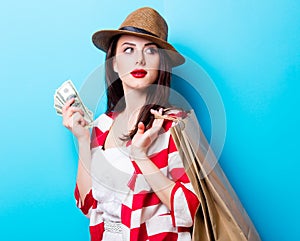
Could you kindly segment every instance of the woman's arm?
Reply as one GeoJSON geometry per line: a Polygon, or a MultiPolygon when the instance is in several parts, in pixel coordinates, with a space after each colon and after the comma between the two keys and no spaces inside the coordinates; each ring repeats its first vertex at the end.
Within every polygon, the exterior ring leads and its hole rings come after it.
{"type": "MultiPolygon", "coordinates": [[[[148,183],[161,201],[163,203],[168,207],[171,212],[173,225],[175,226],[190,227],[193,223],[195,213],[199,205],[199,201],[187,176],[181,159],[173,141],[170,136],[168,151],[168,167],[169,173],[167,177],[154,163],[154,162],[147,157],[147,150],[149,147],[157,137],[163,123],[163,119],[156,119],[150,129],[146,131],[144,126],[141,122],[138,126],[138,130],[132,141],[131,152],[131,157],[138,168],[137,171],[143,175],[148,183]]],[[[162,114],[154,111],[150,111],[154,114],[162,114]]]]}
{"type": "Polygon", "coordinates": [[[148,158],[145,152],[135,146],[132,146],[131,155],[131,157],[135,162],[148,183],[161,201],[163,203],[171,210],[171,194],[173,189],[175,185],[175,182],[171,180],[163,174],[159,168],[148,158]]]}
{"type": "Polygon", "coordinates": [[[73,98],[66,102],[62,110],[63,121],[63,125],[72,132],[77,139],[78,143],[78,153],[79,157],[77,179],[76,192],[79,196],[80,207],[84,205],[84,202],[91,189],[91,178],[89,170],[90,170],[91,159],[90,142],[90,134],[89,130],[85,127],[87,123],[83,117],[83,111],[77,107],[73,107],[72,105],[76,99],[73,98]]]}
{"type": "MultiPolygon", "coordinates": [[[[163,174],[160,170],[147,156],[146,152],[153,142],[157,137],[162,127],[164,120],[162,119],[155,119],[152,126],[149,130],[145,131],[145,127],[143,123],[139,123],[137,132],[134,137],[132,141],[131,152],[131,157],[135,162],[139,168],[146,180],[153,190],[164,204],[171,210],[171,202],[170,204],[171,197],[171,193],[175,183],[163,174]]],[[[151,114],[162,114],[162,109],[158,110],[160,111],[151,110],[151,114]]]]}
{"type": "Polygon", "coordinates": [[[77,181],[76,181],[79,193],[81,204],[83,204],[86,196],[90,193],[92,186],[91,178],[90,173],[91,156],[90,145],[90,139],[89,138],[82,140],[83,139],[78,139],[78,143],[79,153],[78,152],[79,157],[78,166],[77,177],[77,181]]]}

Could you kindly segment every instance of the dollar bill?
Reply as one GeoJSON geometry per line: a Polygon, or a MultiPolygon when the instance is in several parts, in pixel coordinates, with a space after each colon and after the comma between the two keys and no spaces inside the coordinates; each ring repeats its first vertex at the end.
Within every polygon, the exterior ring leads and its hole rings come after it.
{"type": "Polygon", "coordinates": [[[91,127],[93,122],[93,112],[86,107],[83,103],[79,95],[79,94],[71,80],[67,80],[55,91],[54,98],[54,107],[58,115],[62,115],[62,109],[66,102],[71,99],[74,98],[75,100],[72,105],[73,106],[80,108],[83,112],[83,116],[86,121],[87,121],[88,125],[88,127],[91,127]]]}

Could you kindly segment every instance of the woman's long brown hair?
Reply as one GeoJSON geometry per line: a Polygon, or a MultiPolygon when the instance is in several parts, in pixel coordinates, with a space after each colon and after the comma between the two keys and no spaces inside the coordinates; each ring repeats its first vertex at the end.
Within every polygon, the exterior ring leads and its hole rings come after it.
{"type": "MultiPolygon", "coordinates": [[[[166,108],[170,107],[169,100],[170,91],[171,71],[171,67],[169,63],[168,57],[165,55],[163,50],[159,49],[160,60],[159,71],[158,77],[154,84],[149,87],[145,105],[141,109],[136,122],[133,130],[128,133],[124,135],[125,139],[130,139],[134,136],[137,131],[137,126],[139,122],[143,122],[145,126],[146,130],[150,128],[154,120],[154,116],[150,112],[151,108],[157,110],[160,108],[166,108]]],[[[118,75],[113,69],[113,58],[115,57],[117,44],[120,36],[113,39],[109,48],[107,52],[106,59],[106,66],[105,64],[106,71],[107,105],[107,109],[106,113],[115,112],[119,113],[125,109],[126,105],[124,97],[124,92],[121,80],[118,75]]]]}

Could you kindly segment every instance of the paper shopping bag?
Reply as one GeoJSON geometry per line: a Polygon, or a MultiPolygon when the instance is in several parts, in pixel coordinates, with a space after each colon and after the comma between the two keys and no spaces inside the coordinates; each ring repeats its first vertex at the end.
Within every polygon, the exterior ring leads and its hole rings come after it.
{"type": "Polygon", "coordinates": [[[193,228],[193,241],[257,241],[261,240],[258,233],[225,175],[208,143],[198,123],[197,119],[192,109],[185,118],[176,118],[177,124],[171,128],[171,134],[182,159],[190,180],[201,203],[197,211],[193,228]]]}

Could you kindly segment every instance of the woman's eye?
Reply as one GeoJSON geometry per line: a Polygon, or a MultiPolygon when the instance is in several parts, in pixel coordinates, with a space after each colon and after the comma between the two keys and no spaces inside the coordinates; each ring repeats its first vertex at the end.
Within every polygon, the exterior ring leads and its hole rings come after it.
{"type": "Polygon", "coordinates": [[[125,53],[129,54],[133,52],[133,48],[131,47],[127,47],[126,49],[125,47],[124,53],[125,53]]]}
{"type": "Polygon", "coordinates": [[[156,54],[158,52],[157,48],[153,47],[149,47],[151,48],[147,48],[145,52],[148,54],[156,54]]]}

